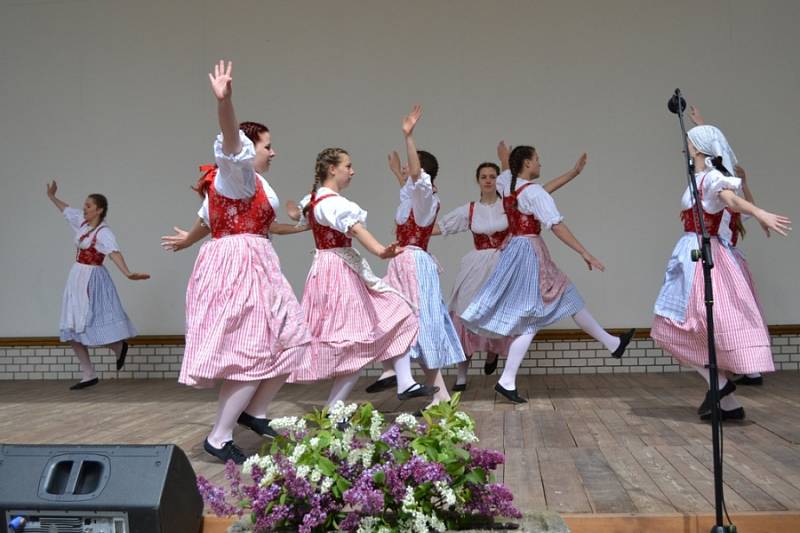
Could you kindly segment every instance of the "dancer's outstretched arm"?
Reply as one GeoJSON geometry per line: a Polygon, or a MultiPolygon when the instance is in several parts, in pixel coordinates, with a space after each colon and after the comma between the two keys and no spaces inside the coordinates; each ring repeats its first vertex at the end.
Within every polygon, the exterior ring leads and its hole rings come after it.
{"type": "Polygon", "coordinates": [[[396,151],[392,151],[388,156],[388,163],[390,170],[397,180],[401,188],[405,184],[406,176],[403,174],[407,174],[403,170],[398,153],[396,151]]]}
{"type": "Polygon", "coordinates": [[[124,259],[123,255],[118,251],[114,251],[109,256],[110,258],[118,268],[128,279],[133,280],[145,280],[150,278],[150,275],[146,273],[131,272],[128,268],[124,259]]]}
{"type": "Polygon", "coordinates": [[[769,212],[742,198],[736,195],[734,191],[726,189],[719,193],[720,198],[725,204],[728,207],[734,211],[751,215],[766,229],[772,230],[786,237],[791,230],[791,221],[788,217],[769,212]]]}
{"type": "Polygon", "coordinates": [[[55,180],[54,180],[47,184],[46,188],[48,197],[53,204],[59,209],[59,211],[63,212],[65,208],[70,207],[67,203],[61,200],[56,197],[57,189],[57,184],[55,180]]]}
{"type": "Polygon", "coordinates": [[[562,175],[552,179],[543,185],[543,187],[548,193],[552,193],[568,183],[580,174],[585,166],[587,161],[587,154],[583,153],[578,159],[574,167],[562,175]]]}
{"type": "Polygon", "coordinates": [[[277,222],[273,222],[269,230],[270,234],[279,235],[285,235],[294,234],[307,231],[311,228],[306,224],[298,225],[286,224],[277,222]]]}
{"type": "Polygon", "coordinates": [[[551,227],[552,232],[563,242],[579,254],[586,263],[590,271],[591,270],[596,269],[602,271],[606,270],[603,264],[588,252],[588,251],[578,240],[564,223],[561,222],[551,227]]]}
{"type": "Polygon", "coordinates": [[[511,146],[507,145],[503,139],[497,144],[497,154],[500,165],[501,171],[509,170],[509,158],[511,150],[511,146]]]}
{"type": "Polygon", "coordinates": [[[174,227],[175,235],[161,236],[161,245],[164,249],[172,251],[179,251],[190,247],[210,234],[210,230],[202,218],[198,217],[189,232],[178,227],[174,227]]]}
{"type": "Polygon", "coordinates": [[[353,225],[348,232],[350,236],[355,238],[370,252],[375,255],[384,259],[392,258],[400,254],[404,249],[395,242],[387,246],[382,245],[366,228],[364,225],[359,222],[353,225]]]}
{"type": "Polygon", "coordinates": [[[232,101],[232,62],[229,61],[226,66],[224,61],[220,60],[218,64],[214,66],[214,73],[209,75],[212,90],[218,102],[217,107],[219,125],[222,133],[223,139],[222,147],[225,154],[236,154],[240,152],[242,148],[239,136],[239,125],[235,113],[232,101]]]}
{"type": "Polygon", "coordinates": [[[413,136],[413,131],[418,121],[421,117],[422,109],[420,105],[414,105],[410,113],[403,118],[402,128],[405,138],[407,154],[408,172],[412,180],[416,182],[419,178],[421,174],[421,166],[419,157],[413,136]]]}

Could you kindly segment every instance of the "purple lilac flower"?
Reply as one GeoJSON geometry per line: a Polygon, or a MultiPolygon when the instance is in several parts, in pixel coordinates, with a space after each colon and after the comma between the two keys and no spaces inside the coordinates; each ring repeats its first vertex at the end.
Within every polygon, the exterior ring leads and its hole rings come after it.
{"type": "Polygon", "coordinates": [[[346,517],[339,525],[339,529],[344,531],[353,532],[357,531],[360,523],[361,517],[357,512],[350,512],[346,517]]]}
{"type": "Polygon", "coordinates": [[[473,447],[469,447],[470,459],[470,466],[480,468],[487,472],[495,469],[499,464],[504,464],[505,460],[504,456],[501,452],[494,450],[484,449],[473,447]]]}
{"type": "Polygon", "coordinates": [[[350,488],[344,492],[343,497],[344,502],[360,510],[361,514],[370,515],[378,514],[382,512],[384,508],[384,495],[382,491],[375,486],[373,479],[376,472],[383,471],[383,465],[376,465],[376,466],[365,470],[350,488]]]}
{"type": "Polygon", "coordinates": [[[405,480],[412,478],[416,484],[421,484],[426,482],[441,481],[451,481],[443,465],[439,463],[425,461],[421,456],[413,456],[411,459],[400,467],[400,477],[405,480]]]}
{"type": "Polygon", "coordinates": [[[490,517],[503,516],[517,518],[521,518],[521,512],[512,505],[513,496],[507,487],[501,484],[496,484],[478,485],[470,483],[468,484],[471,494],[470,500],[466,502],[465,509],[468,513],[475,513],[484,516],[490,517]]]}
{"type": "Polygon", "coordinates": [[[274,506],[269,514],[258,514],[255,525],[255,530],[260,531],[274,529],[292,516],[292,506],[284,504],[274,506]]]}
{"type": "Polygon", "coordinates": [[[392,448],[404,448],[407,444],[408,440],[402,435],[402,431],[399,425],[393,424],[378,438],[392,448]]]}
{"type": "Polygon", "coordinates": [[[233,505],[229,504],[226,500],[225,490],[221,487],[216,486],[210,483],[207,479],[202,476],[197,476],[197,486],[203,500],[217,516],[230,516],[234,515],[239,516],[243,515],[243,510],[233,505]]]}

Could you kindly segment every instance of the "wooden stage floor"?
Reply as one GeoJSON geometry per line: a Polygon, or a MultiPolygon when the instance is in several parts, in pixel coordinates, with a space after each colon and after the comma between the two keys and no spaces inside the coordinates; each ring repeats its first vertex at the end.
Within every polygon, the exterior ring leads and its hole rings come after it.
{"type": "MultiPolygon", "coordinates": [[[[709,426],[699,421],[695,411],[704,394],[702,379],[692,374],[633,374],[608,376],[520,376],[519,388],[531,402],[518,407],[497,398],[492,388],[497,377],[471,376],[470,388],[463,394],[462,408],[475,418],[481,446],[504,450],[507,462],[498,477],[510,487],[520,510],[547,509],[561,513],[625,513],[648,514],[713,512],[713,498],[709,426]]],[[[216,481],[222,480],[222,467],[203,452],[201,444],[215,416],[215,391],[190,389],[170,380],[107,380],[85,391],[70,391],[65,381],[0,382],[0,443],[176,443],[189,455],[196,472],[216,481]]],[[[800,372],[781,372],[766,376],[764,387],[740,387],[737,394],[746,408],[747,421],[724,425],[726,498],[729,511],[800,511],[800,372]]],[[[299,415],[322,403],[328,392],[328,383],[315,386],[285,386],[274,405],[273,416],[299,415]]],[[[368,395],[358,391],[353,401],[370,400],[386,413],[397,413],[401,405],[392,394],[368,395]]],[[[247,453],[257,450],[261,439],[240,427],[235,436],[247,453]]],[[[421,400],[403,404],[404,411],[422,407],[421,400]]],[[[356,390],[361,392],[369,380],[363,377],[356,390]]]]}

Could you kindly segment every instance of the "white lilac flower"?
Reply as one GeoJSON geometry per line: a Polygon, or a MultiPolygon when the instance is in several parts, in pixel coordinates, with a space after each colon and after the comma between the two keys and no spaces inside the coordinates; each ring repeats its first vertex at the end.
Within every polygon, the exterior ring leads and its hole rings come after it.
{"type": "Polygon", "coordinates": [[[296,475],[302,479],[306,479],[310,473],[311,472],[311,468],[307,465],[301,465],[297,468],[296,473],[296,475]]]}
{"type": "Polygon", "coordinates": [[[323,494],[328,492],[332,486],[334,482],[334,479],[330,477],[323,477],[320,487],[320,490],[323,494]]]}
{"type": "Polygon", "coordinates": [[[297,432],[306,430],[306,420],[293,416],[285,417],[274,419],[270,422],[270,426],[274,429],[279,432],[283,430],[289,430],[297,432]]]}
{"type": "Polygon", "coordinates": [[[427,516],[423,513],[419,511],[412,511],[413,521],[413,530],[419,533],[429,533],[428,525],[428,521],[427,516]]]}
{"type": "Polygon", "coordinates": [[[372,464],[372,458],[374,454],[375,450],[374,444],[370,443],[365,446],[361,451],[361,461],[364,468],[369,468],[372,464]]]}
{"type": "Polygon", "coordinates": [[[311,472],[310,477],[309,476],[310,481],[314,483],[318,483],[321,479],[322,477],[322,473],[319,469],[315,467],[311,472]]]}
{"type": "Polygon", "coordinates": [[[455,436],[461,443],[474,443],[479,441],[479,440],[473,431],[467,429],[459,429],[455,432],[455,436]]]}
{"type": "Polygon", "coordinates": [[[252,474],[252,467],[260,462],[260,458],[258,455],[254,455],[247,458],[243,464],[241,468],[243,474],[248,476],[252,474]]]}
{"type": "Polygon", "coordinates": [[[319,444],[319,439],[318,437],[314,437],[309,440],[309,445],[313,448],[317,448],[319,444]]]}
{"type": "Polygon", "coordinates": [[[408,413],[402,413],[398,415],[395,421],[397,424],[408,429],[417,429],[417,422],[416,418],[412,415],[408,413]]]}
{"type": "Polygon", "coordinates": [[[296,464],[297,462],[307,450],[306,445],[301,443],[296,446],[291,455],[289,459],[292,464],[296,464]]]}
{"type": "Polygon", "coordinates": [[[376,526],[379,520],[375,517],[370,516],[366,516],[360,519],[358,530],[357,528],[357,533],[374,533],[376,530],[376,526]]]}
{"type": "Polygon", "coordinates": [[[346,405],[340,399],[328,410],[328,418],[335,423],[345,420],[349,420],[357,409],[357,405],[353,403],[346,405]]]}
{"type": "Polygon", "coordinates": [[[416,505],[416,501],[414,497],[414,492],[412,487],[406,487],[406,493],[402,501],[402,507],[403,511],[411,513],[416,505]]]}
{"type": "Polygon", "coordinates": [[[348,454],[347,460],[348,466],[352,466],[361,461],[362,449],[351,449],[348,454]]]}
{"type": "Polygon", "coordinates": [[[456,412],[454,416],[458,419],[466,424],[470,428],[474,427],[474,422],[466,413],[459,411],[457,412],[456,412]]]}
{"type": "Polygon", "coordinates": [[[381,427],[383,422],[383,418],[379,412],[373,411],[371,415],[370,432],[370,436],[373,441],[377,441],[381,435],[381,427]]]}
{"type": "Polygon", "coordinates": [[[428,517],[428,522],[432,529],[439,532],[442,532],[446,531],[446,525],[440,520],[438,518],[435,513],[428,517]]]}
{"type": "Polygon", "coordinates": [[[450,486],[446,482],[442,481],[437,481],[433,484],[437,490],[439,494],[442,498],[446,507],[450,507],[456,504],[456,496],[454,492],[450,486]]]}

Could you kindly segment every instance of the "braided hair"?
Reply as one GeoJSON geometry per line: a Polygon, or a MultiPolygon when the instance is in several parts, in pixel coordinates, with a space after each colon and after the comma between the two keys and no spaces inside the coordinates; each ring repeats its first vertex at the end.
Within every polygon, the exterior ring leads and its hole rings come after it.
{"type": "Polygon", "coordinates": [[[517,178],[523,167],[524,161],[534,158],[535,152],[535,148],[531,146],[521,145],[514,147],[509,156],[509,168],[512,174],[510,194],[513,196],[515,191],[517,178]]]}
{"type": "MultiPolygon", "coordinates": [[[[331,147],[323,150],[319,153],[316,159],[314,175],[314,180],[311,192],[312,202],[317,191],[327,177],[329,165],[337,166],[341,161],[341,155],[350,155],[346,150],[336,147],[331,147]]],[[[307,214],[311,204],[310,202],[304,209],[304,214],[307,214]]]]}

